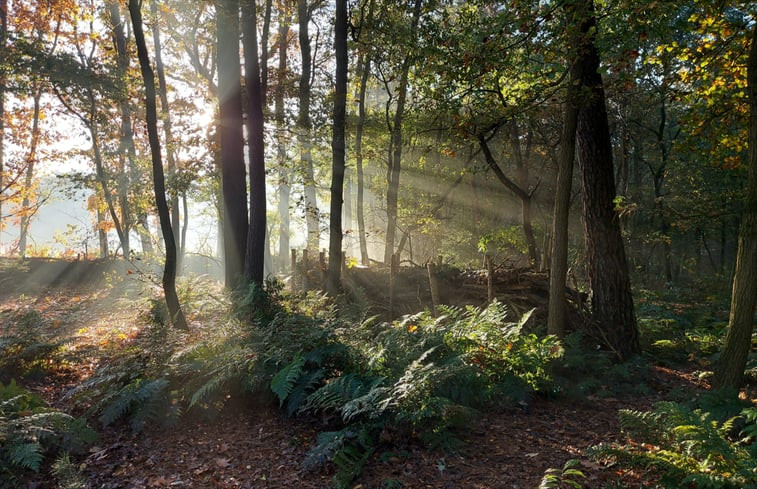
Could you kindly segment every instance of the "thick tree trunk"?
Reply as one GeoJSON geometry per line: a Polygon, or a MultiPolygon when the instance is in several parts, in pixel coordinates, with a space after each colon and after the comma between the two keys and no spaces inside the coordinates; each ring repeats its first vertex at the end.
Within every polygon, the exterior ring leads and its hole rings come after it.
{"type": "Polygon", "coordinates": [[[135,40],[145,91],[146,121],[149,142],[150,146],[155,197],[166,252],[162,282],[168,309],[173,325],[180,329],[187,329],[187,323],[179,302],[175,286],[177,259],[176,244],[171,224],[166,194],[165,182],[157,124],[158,120],[154,76],[149,60],[142,25],[142,18],[139,4],[141,0],[129,0],[129,11],[131,16],[135,40]]]}
{"type": "Polygon", "coordinates": [[[158,91],[161,104],[161,114],[164,136],[164,141],[168,176],[167,181],[168,185],[169,205],[173,233],[177,240],[177,271],[181,269],[181,263],[183,259],[183,252],[184,246],[180,223],[179,194],[177,187],[177,166],[173,144],[172,126],[168,101],[166,80],[162,58],[162,52],[158,6],[157,0],[151,0],[150,6],[153,25],[152,29],[155,54],[155,63],[158,81],[158,91]]]}
{"type": "Polygon", "coordinates": [[[332,144],[332,169],[330,223],[329,258],[327,281],[327,291],[331,294],[337,294],[341,288],[342,246],[343,235],[341,218],[342,210],[343,189],[345,170],[345,130],[348,63],[347,40],[348,21],[347,16],[347,0],[336,0],[335,37],[335,56],[336,60],[332,144]]]}
{"type": "Polygon", "coordinates": [[[370,264],[367,245],[364,211],[364,185],[363,148],[362,141],[366,117],[365,103],[365,99],[367,84],[370,73],[371,61],[370,56],[366,56],[362,62],[358,63],[360,68],[360,82],[358,90],[358,117],[356,129],[355,143],[356,163],[357,191],[357,216],[361,264],[367,266],[370,264]]]}
{"type": "Polygon", "coordinates": [[[242,125],[241,73],[239,51],[239,0],[217,0],[218,84],[220,148],[221,154],[222,188],[224,216],[223,222],[225,279],[226,287],[232,289],[242,285],[248,232],[246,172],[243,154],[244,148],[242,125]]]}
{"type": "Polygon", "coordinates": [[[578,73],[572,67],[566,97],[565,112],[561,142],[561,149],[555,195],[552,229],[552,248],[550,262],[549,303],[548,308],[548,333],[560,337],[564,337],[566,324],[566,286],[569,228],[569,213],[573,173],[578,110],[574,85],[578,73]]]}
{"type": "Polygon", "coordinates": [[[18,249],[20,257],[25,258],[26,254],[28,231],[30,221],[32,216],[31,201],[30,196],[32,188],[34,172],[40,135],[39,121],[40,119],[40,104],[42,92],[39,86],[35,91],[33,99],[33,103],[32,126],[29,150],[26,161],[25,176],[21,212],[18,249]]]}
{"type": "MultiPolygon", "coordinates": [[[[402,130],[409,78],[409,71],[414,53],[406,52],[401,68],[397,94],[397,105],[393,120],[388,163],[386,207],[387,211],[387,227],[385,241],[384,264],[391,264],[391,256],[395,253],[394,245],[397,228],[399,189],[403,143],[403,130],[402,130]]],[[[410,32],[416,37],[421,10],[422,0],[416,0],[414,5],[412,22],[410,32]]]]}
{"type": "Polygon", "coordinates": [[[621,235],[618,216],[614,208],[615,189],[612,151],[603,85],[599,71],[600,59],[594,41],[596,33],[593,0],[586,0],[580,6],[582,23],[581,30],[583,37],[579,50],[577,64],[582,92],[586,97],[581,103],[578,117],[577,136],[578,157],[581,174],[583,201],[582,215],[584,224],[587,268],[592,294],[592,315],[598,332],[602,339],[621,361],[640,351],[638,332],[624,247],[621,235]]]}
{"type": "Polygon", "coordinates": [[[299,39],[301,55],[301,74],[299,86],[299,110],[297,122],[298,134],[298,140],[300,147],[304,189],[305,213],[307,233],[307,249],[315,252],[319,249],[320,233],[319,224],[320,218],[317,200],[311,146],[311,131],[312,127],[310,115],[312,55],[309,34],[310,13],[307,0],[297,0],[299,31],[299,39]]]}
{"type": "Polygon", "coordinates": [[[264,278],[266,220],[266,196],[265,173],[263,95],[261,88],[257,33],[255,0],[242,0],[242,23],[245,66],[245,81],[247,97],[247,118],[250,196],[249,205],[249,229],[245,265],[245,280],[262,287],[264,278]]]}
{"type": "Polygon", "coordinates": [[[748,176],[746,200],[739,231],[738,248],[733,282],[728,334],[720,358],[720,363],[715,378],[715,385],[719,387],[738,388],[742,385],[744,371],[751,346],[751,340],[754,328],[754,314],[757,301],[757,118],[757,25],[753,32],[748,62],[748,91],[750,111],[749,124],[749,145],[748,176]]]}

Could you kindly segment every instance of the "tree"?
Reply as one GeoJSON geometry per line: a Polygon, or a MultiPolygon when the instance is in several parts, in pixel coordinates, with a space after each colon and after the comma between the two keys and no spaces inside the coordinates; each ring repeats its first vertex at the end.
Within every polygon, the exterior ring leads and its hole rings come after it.
{"type": "Polygon", "coordinates": [[[5,178],[5,103],[6,63],[5,56],[7,32],[8,26],[7,17],[8,7],[7,0],[0,0],[0,237],[2,236],[3,224],[3,216],[2,209],[5,178]]]}
{"type": "Polygon", "coordinates": [[[345,168],[345,136],[346,104],[348,69],[347,32],[348,25],[347,14],[347,0],[337,0],[335,18],[335,56],[336,60],[335,75],[335,88],[333,118],[332,151],[332,172],[330,218],[329,261],[327,279],[327,290],[332,294],[338,293],[340,286],[340,276],[342,264],[342,211],[345,168]]]}
{"type": "MultiPolygon", "coordinates": [[[[180,230],[179,192],[176,187],[177,181],[177,165],[174,148],[174,140],[172,132],[171,115],[168,100],[168,92],[162,53],[158,7],[158,0],[151,0],[150,5],[153,24],[152,31],[155,55],[155,64],[158,81],[158,91],[161,104],[161,116],[164,135],[169,187],[169,205],[173,235],[177,241],[177,271],[180,267],[185,245],[180,230]]],[[[184,214],[185,227],[189,216],[184,214]]],[[[184,192],[184,201],[186,205],[186,192],[184,192]]]]}
{"type": "Polygon", "coordinates": [[[576,134],[579,110],[575,87],[578,75],[575,65],[572,66],[565,98],[565,104],[558,173],[555,191],[552,232],[552,249],[550,255],[550,269],[548,315],[548,333],[560,337],[564,337],[566,318],[566,301],[565,297],[568,253],[569,215],[575,151],[576,134]]]}
{"type": "Polygon", "coordinates": [[[587,270],[591,288],[592,318],[603,341],[621,361],[640,351],[638,333],[623,242],[620,230],[619,219],[614,207],[615,189],[612,149],[602,78],[599,71],[600,59],[595,42],[597,25],[593,0],[582,0],[571,6],[572,13],[581,23],[581,40],[578,47],[576,63],[580,90],[580,99],[577,126],[577,144],[583,202],[582,213],[586,253],[587,270]]]}
{"type": "Polygon", "coordinates": [[[245,80],[247,99],[247,116],[250,196],[249,205],[249,222],[245,266],[245,280],[262,287],[264,276],[266,221],[265,151],[264,143],[263,93],[261,86],[257,33],[256,10],[255,0],[242,0],[242,24],[245,61],[245,80]]]}
{"type": "Polygon", "coordinates": [[[311,17],[311,7],[306,0],[297,0],[299,39],[301,59],[301,71],[299,87],[299,107],[297,121],[298,139],[300,147],[300,158],[303,173],[305,212],[307,231],[307,249],[316,251],[319,247],[320,232],[319,227],[319,214],[315,184],[315,176],[312,156],[311,139],[312,124],[310,116],[312,73],[312,62],[311,43],[309,33],[309,25],[311,17]]]}
{"type": "Polygon", "coordinates": [[[415,0],[414,4],[410,29],[411,43],[408,47],[401,64],[397,89],[397,101],[394,116],[391,123],[387,120],[391,135],[387,164],[387,187],[386,198],[387,220],[385,243],[384,264],[390,264],[392,256],[395,252],[394,245],[397,226],[399,189],[403,143],[403,130],[402,126],[405,113],[405,108],[407,96],[410,69],[414,54],[412,48],[418,33],[418,26],[421,14],[422,0],[415,0]]]}
{"type": "Polygon", "coordinates": [[[175,284],[177,261],[177,250],[170,219],[166,193],[165,182],[157,124],[158,120],[154,74],[148,56],[142,25],[142,18],[139,0],[129,0],[129,10],[132,21],[139,62],[145,90],[146,121],[151,154],[153,179],[156,204],[165,245],[165,260],[162,281],[163,288],[168,309],[173,325],[180,329],[188,329],[186,319],[181,308],[176,291],[175,284]]]}
{"type": "Polygon", "coordinates": [[[278,266],[281,270],[285,269],[289,260],[290,240],[290,198],[291,188],[290,184],[291,172],[287,165],[287,152],[285,118],[285,94],[287,86],[287,54],[289,31],[291,19],[291,12],[286,2],[282,2],[282,10],[279,14],[279,33],[278,50],[279,59],[276,89],[274,95],[274,115],[276,130],[278,177],[278,200],[279,228],[278,266]]]}
{"type": "Polygon", "coordinates": [[[754,25],[747,65],[747,90],[749,103],[748,176],[744,210],[741,217],[741,225],[739,230],[738,249],[733,281],[728,331],[721,355],[721,361],[716,373],[715,384],[720,387],[739,388],[743,381],[743,376],[750,349],[754,327],[754,314],[757,301],[757,220],[757,25],[754,25]]]}
{"type": "Polygon", "coordinates": [[[244,148],[242,126],[241,71],[239,53],[239,0],[216,0],[217,27],[219,123],[222,181],[225,282],[227,287],[232,289],[241,285],[243,280],[248,230],[246,175],[243,153],[244,148]]]}

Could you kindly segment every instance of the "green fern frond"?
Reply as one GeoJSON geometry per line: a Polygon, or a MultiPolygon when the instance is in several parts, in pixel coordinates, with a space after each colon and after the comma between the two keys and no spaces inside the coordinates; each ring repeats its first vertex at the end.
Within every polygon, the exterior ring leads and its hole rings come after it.
{"type": "Polygon", "coordinates": [[[338,411],[347,403],[363,396],[383,381],[384,377],[367,377],[354,373],[350,373],[330,380],[324,385],[309,395],[302,411],[338,411]]]}
{"type": "Polygon", "coordinates": [[[271,390],[275,393],[279,400],[281,407],[285,401],[292,391],[298,379],[302,373],[305,363],[305,359],[301,354],[297,354],[292,361],[277,372],[272,379],[270,384],[271,390]]]}
{"type": "Polygon", "coordinates": [[[303,371],[294,384],[286,399],[284,408],[287,416],[292,416],[304,406],[309,395],[320,386],[321,386],[325,377],[326,370],[320,369],[303,371]]]}
{"type": "MultiPolygon", "coordinates": [[[[155,407],[159,403],[151,403],[147,402],[163,394],[169,383],[166,378],[162,378],[153,380],[138,379],[122,388],[103,410],[99,418],[99,420],[103,426],[107,426],[113,423],[132,410],[144,405],[155,407]]],[[[141,426],[138,422],[134,427],[139,428],[141,426]]],[[[146,417],[154,417],[152,413],[146,417]]]]}
{"type": "Polygon", "coordinates": [[[38,472],[43,459],[43,449],[41,443],[33,442],[13,443],[5,449],[9,460],[12,464],[18,467],[38,472]]]}

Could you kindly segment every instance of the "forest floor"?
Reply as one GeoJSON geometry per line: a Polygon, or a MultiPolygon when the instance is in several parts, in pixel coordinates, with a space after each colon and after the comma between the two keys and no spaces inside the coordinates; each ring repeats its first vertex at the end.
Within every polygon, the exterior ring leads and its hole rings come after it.
{"type": "MultiPolygon", "coordinates": [[[[580,482],[587,488],[602,487],[610,481],[621,480],[630,485],[644,475],[620,471],[592,462],[584,452],[595,444],[623,439],[617,419],[618,409],[647,409],[673,392],[698,392],[709,387],[694,374],[694,367],[667,368],[653,366],[647,379],[648,394],[609,397],[534,399],[527,409],[505,409],[485,411],[460,435],[461,448],[452,454],[430,450],[414,439],[385,439],[353,487],[362,489],[392,487],[419,488],[536,488],[547,468],[561,468],[568,459],[579,459],[586,477],[580,482]]],[[[274,404],[247,400],[231,403],[216,419],[182,419],[179,425],[166,429],[149,429],[136,435],[124,424],[99,429],[100,440],[79,463],[92,488],[188,487],[193,488],[329,488],[333,472],[303,472],[302,462],[323,422],[317,418],[285,418],[274,404]]],[[[66,338],[74,362],[50,367],[44,378],[24,382],[32,390],[41,394],[52,405],[63,410],[70,409],[63,395],[139,335],[144,321],[139,315],[144,306],[142,284],[136,283],[127,269],[108,272],[109,280],[89,280],[102,275],[102,270],[57,270],[52,277],[42,264],[22,270],[0,269],[0,332],[7,334],[28,311],[35,311],[39,320],[59,338],[66,338]]],[[[39,480],[27,486],[36,488],[53,487],[51,481],[39,480]]]]}

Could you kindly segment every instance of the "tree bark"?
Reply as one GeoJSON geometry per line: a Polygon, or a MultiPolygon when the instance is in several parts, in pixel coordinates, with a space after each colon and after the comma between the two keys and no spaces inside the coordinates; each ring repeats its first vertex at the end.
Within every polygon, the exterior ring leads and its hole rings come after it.
{"type": "Polygon", "coordinates": [[[744,371],[751,346],[751,340],[754,328],[754,314],[757,301],[757,239],[757,25],[753,32],[748,61],[747,87],[750,111],[749,122],[749,145],[748,176],[746,200],[739,231],[738,248],[733,283],[728,331],[715,378],[715,385],[719,387],[738,388],[742,385],[744,371]]]}
{"type": "MultiPolygon", "coordinates": [[[[2,212],[4,176],[5,166],[5,126],[4,122],[5,104],[5,75],[4,70],[0,69],[0,245],[2,244],[3,216],[2,212]]],[[[7,33],[7,13],[8,9],[7,0],[0,0],[0,65],[4,65],[4,58],[7,33]]]]}
{"type": "Polygon", "coordinates": [[[597,23],[594,14],[593,0],[586,0],[572,8],[580,9],[582,39],[580,44],[577,62],[582,99],[578,115],[577,136],[578,157],[581,176],[583,199],[582,213],[587,257],[587,269],[592,291],[592,314],[598,333],[608,348],[612,350],[619,360],[624,360],[640,351],[638,332],[623,241],[621,235],[618,216],[614,208],[615,189],[612,151],[602,78],[599,72],[600,60],[598,51],[594,43],[597,23]]]}
{"type": "Polygon", "coordinates": [[[40,117],[40,104],[42,93],[41,87],[37,87],[34,92],[33,101],[32,126],[29,150],[26,161],[25,176],[21,212],[18,249],[20,257],[25,258],[26,254],[28,229],[31,218],[30,195],[32,188],[35,165],[37,157],[37,148],[39,143],[40,133],[39,123],[40,117]]]}
{"type": "Polygon", "coordinates": [[[319,223],[320,215],[317,202],[311,146],[311,135],[312,125],[310,115],[312,57],[309,31],[310,13],[307,0],[297,0],[299,31],[299,39],[301,55],[301,73],[299,87],[299,108],[297,124],[303,175],[305,209],[307,235],[307,250],[317,251],[319,247],[320,235],[319,223]]]}
{"type": "Polygon", "coordinates": [[[291,170],[287,164],[286,136],[284,99],[286,87],[285,83],[287,71],[287,54],[289,30],[291,19],[291,12],[287,9],[286,14],[281,17],[279,23],[279,60],[276,90],[274,96],[274,116],[276,128],[278,176],[278,190],[279,198],[278,202],[279,226],[278,259],[278,266],[280,270],[286,269],[289,258],[290,240],[290,176],[291,170]]]}
{"type": "MultiPolygon", "coordinates": [[[[117,64],[117,75],[124,91],[119,98],[119,107],[121,119],[119,150],[118,196],[121,212],[124,240],[124,256],[128,257],[131,251],[129,231],[131,226],[131,214],[128,196],[131,180],[138,180],[136,165],[136,153],[131,122],[131,110],[127,93],[127,81],[126,77],[129,67],[129,57],[127,47],[127,42],[119,7],[117,2],[110,1],[106,3],[109,14],[113,32],[113,40],[116,48],[117,64]],[[126,160],[128,160],[128,173],[126,167],[126,160]]],[[[144,248],[144,236],[143,238],[143,252],[144,248]]]]}
{"type": "Polygon", "coordinates": [[[157,123],[157,110],[154,74],[149,61],[142,25],[142,17],[138,0],[129,0],[129,8],[145,92],[146,120],[148,136],[150,146],[155,197],[166,252],[162,283],[169,313],[174,327],[181,329],[187,329],[187,323],[179,302],[175,286],[177,259],[176,243],[173,234],[166,195],[165,183],[157,123]]]}
{"type": "MultiPolygon", "coordinates": [[[[158,81],[158,91],[161,104],[161,114],[164,136],[168,177],[167,181],[168,185],[169,205],[173,233],[177,240],[177,271],[181,269],[184,245],[180,224],[179,191],[177,187],[177,166],[173,144],[172,126],[168,101],[166,80],[162,58],[162,48],[160,34],[160,26],[157,0],[152,0],[150,5],[153,24],[152,30],[155,53],[155,64],[158,81]]],[[[188,217],[185,213],[184,220],[188,217]]]]}
{"type": "Polygon", "coordinates": [[[232,289],[242,285],[247,244],[248,227],[246,173],[243,154],[244,148],[242,122],[241,74],[239,52],[239,0],[217,0],[218,84],[220,148],[221,154],[222,188],[224,216],[223,222],[225,279],[226,287],[232,289]]]}
{"type": "Polygon", "coordinates": [[[263,286],[264,276],[266,224],[266,197],[265,174],[263,96],[261,88],[257,33],[255,0],[242,0],[242,23],[245,66],[245,75],[247,99],[247,119],[250,193],[249,200],[249,222],[245,266],[245,280],[259,286],[263,286]]]}
{"type": "Polygon", "coordinates": [[[361,264],[367,266],[370,264],[367,245],[364,211],[364,177],[362,141],[366,117],[365,100],[367,84],[370,73],[371,61],[370,55],[366,55],[361,62],[358,63],[360,72],[360,82],[358,92],[358,116],[355,139],[356,167],[357,189],[357,216],[361,264]]]}
{"type": "Polygon", "coordinates": [[[562,338],[565,334],[566,318],[566,285],[569,229],[569,214],[572,184],[578,113],[575,86],[577,75],[575,67],[572,67],[566,97],[561,145],[561,149],[555,195],[552,229],[552,248],[550,261],[548,319],[547,329],[548,333],[562,338]]]}
{"type": "MultiPolygon", "coordinates": [[[[387,227],[385,241],[384,264],[391,264],[391,256],[395,253],[394,244],[397,227],[399,188],[403,142],[403,133],[402,129],[409,78],[409,71],[413,56],[413,52],[407,52],[401,67],[398,88],[398,94],[396,110],[394,115],[390,145],[387,176],[387,194],[386,198],[387,218],[387,227]]],[[[422,0],[416,0],[414,5],[412,22],[410,31],[414,37],[416,35],[421,12],[422,0]]],[[[412,50],[413,41],[409,49],[412,50]]]]}
{"type": "Polygon", "coordinates": [[[347,35],[348,26],[347,11],[347,0],[336,0],[335,27],[335,56],[336,60],[335,77],[335,89],[333,115],[332,150],[332,172],[330,218],[329,257],[327,280],[327,291],[335,296],[341,289],[342,247],[343,232],[342,227],[342,215],[343,193],[345,170],[345,133],[348,66],[347,35]]]}
{"type": "Polygon", "coordinates": [[[540,260],[539,253],[533,229],[531,213],[532,205],[531,195],[528,191],[529,187],[529,179],[527,161],[528,155],[524,158],[521,148],[519,128],[516,119],[511,122],[511,137],[516,164],[517,182],[519,187],[525,191],[526,198],[521,198],[521,221],[529,255],[530,260],[535,269],[538,269],[540,260]]]}

